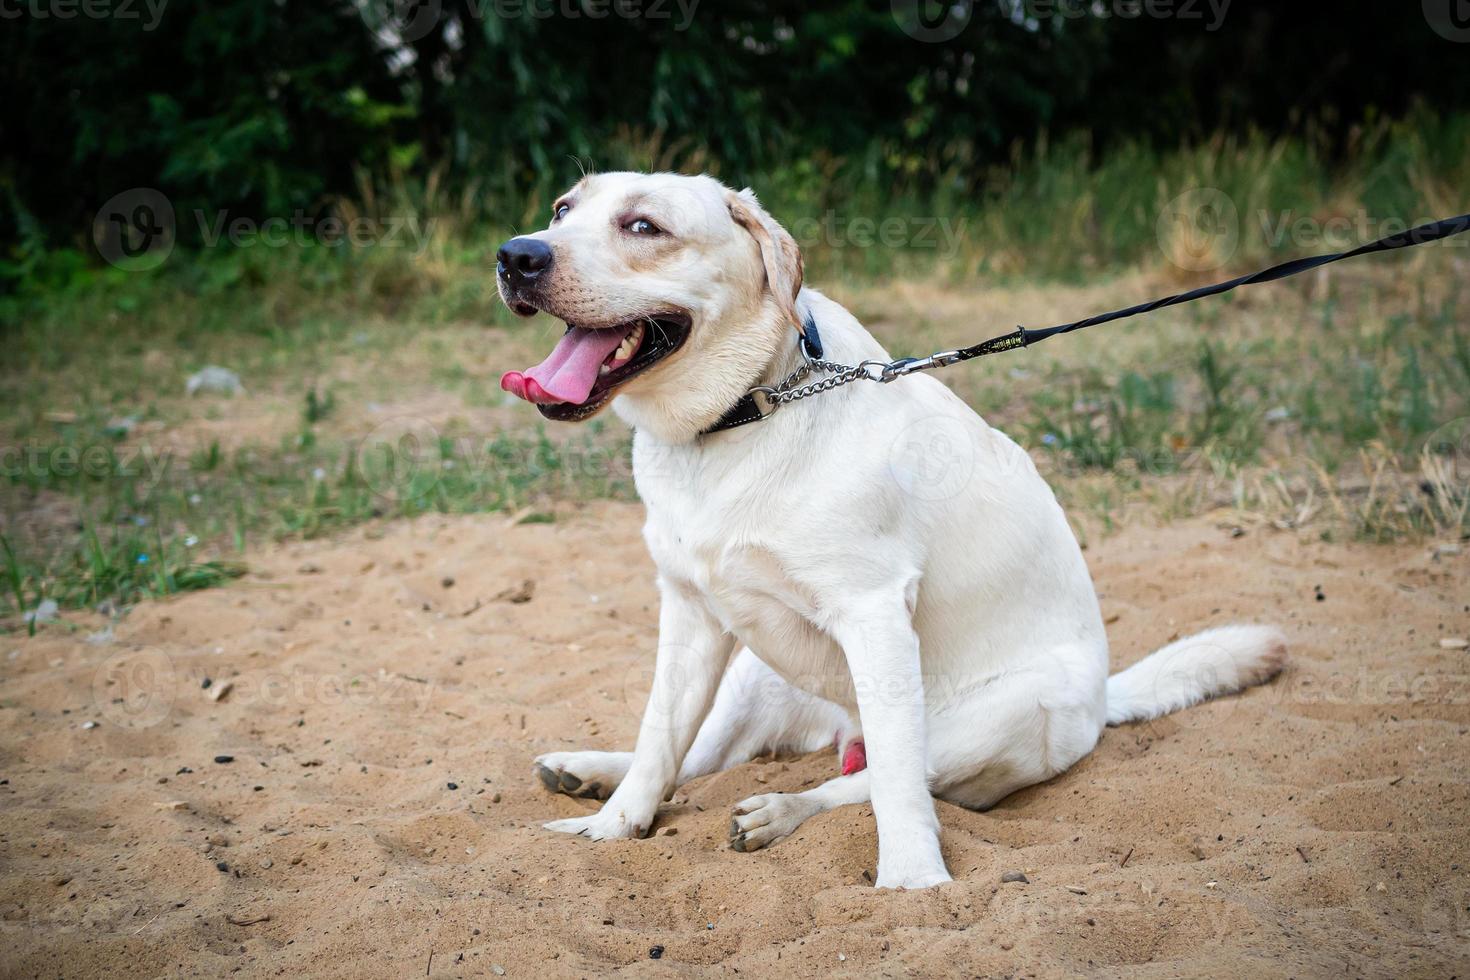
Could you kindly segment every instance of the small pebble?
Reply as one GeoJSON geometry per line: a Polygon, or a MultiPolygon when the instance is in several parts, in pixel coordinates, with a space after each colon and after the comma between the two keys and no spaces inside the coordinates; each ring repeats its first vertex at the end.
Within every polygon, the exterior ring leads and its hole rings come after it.
{"type": "Polygon", "coordinates": [[[217,764],[228,764],[234,762],[234,757],[231,755],[215,755],[213,761],[217,764]]]}
{"type": "Polygon", "coordinates": [[[259,864],[262,869],[270,869],[273,865],[273,860],[269,857],[264,857],[260,859],[259,864]]]}
{"type": "Polygon", "coordinates": [[[1010,883],[1017,882],[1025,884],[1029,883],[1029,879],[1022,871],[1007,871],[1001,877],[1002,883],[1010,883]]]}
{"type": "Polygon", "coordinates": [[[201,689],[209,689],[213,683],[211,678],[205,676],[201,683],[201,689]]]}
{"type": "Polygon", "coordinates": [[[1463,638],[1455,638],[1444,638],[1439,641],[1440,647],[1447,650],[1464,650],[1470,647],[1470,642],[1463,638]]]}
{"type": "Polygon", "coordinates": [[[226,861],[221,860],[221,861],[216,862],[216,867],[219,872],[228,872],[229,868],[226,861]]]}
{"type": "Polygon", "coordinates": [[[90,730],[97,727],[97,722],[88,720],[88,721],[83,723],[81,727],[86,730],[90,730]]]}
{"type": "Polygon", "coordinates": [[[504,976],[506,972],[504,968],[497,964],[493,964],[491,968],[492,973],[497,976],[504,976]]]}
{"type": "Polygon", "coordinates": [[[1083,888],[1079,886],[1066,886],[1066,890],[1075,895],[1086,895],[1087,891],[1083,888]]]}
{"type": "Polygon", "coordinates": [[[656,960],[661,958],[665,950],[662,945],[654,945],[649,952],[649,958],[656,960]]]}
{"type": "Polygon", "coordinates": [[[453,791],[459,788],[458,784],[454,782],[447,782],[447,789],[453,791]]]}
{"type": "Polygon", "coordinates": [[[446,575],[441,581],[441,586],[446,589],[453,587],[455,584],[455,578],[446,575]]]}

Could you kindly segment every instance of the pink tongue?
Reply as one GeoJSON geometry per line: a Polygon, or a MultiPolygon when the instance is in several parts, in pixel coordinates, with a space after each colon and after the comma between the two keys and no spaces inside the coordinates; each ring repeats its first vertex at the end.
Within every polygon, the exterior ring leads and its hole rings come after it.
{"type": "Polygon", "coordinates": [[[627,331],[572,328],[563,336],[549,356],[541,363],[523,372],[511,371],[501,376],[502,389],[526,400],[541,404],[558,403],[581,404],[587,400],[597,380],[601,365],[623,340],[627,331]]]}

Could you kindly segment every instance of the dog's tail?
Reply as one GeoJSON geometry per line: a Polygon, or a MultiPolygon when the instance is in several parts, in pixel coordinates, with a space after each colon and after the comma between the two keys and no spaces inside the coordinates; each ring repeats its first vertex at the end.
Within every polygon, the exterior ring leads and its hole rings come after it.
{"type": "Polygon", "coordinates": [[[1216,628],[1173,642],[1107,680],[1107,724],[1113,725],[1156,718],[1216,696],[1233,693],[1271,679],[1283,668],[1286,658],[1285,636],[1275,626],[1235,625],[1216,628]]]}

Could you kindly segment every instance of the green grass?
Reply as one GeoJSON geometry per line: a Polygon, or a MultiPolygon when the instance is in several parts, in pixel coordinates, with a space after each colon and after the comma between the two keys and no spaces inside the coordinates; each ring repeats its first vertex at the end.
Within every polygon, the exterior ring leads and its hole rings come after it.
{"type": "MultiPolygon", "coordinates": [[[[215,441],[184,459],[165,453],[152,458],[143,447],[110,447],[106,436],[70,427],[58,441],[34,446],[20,472],[8,471],[1,497],[11,518],[42,499],[67,499],[82,515],[76,534],[65,525],[12,521],[12,535],[3,538],[9,594],[0,604],[0,615],[32,608],[45,597],[67,606],[94,605],[106,599],[120,602],[207,587],[241,573],[250,543],[265,539],[310,538],[375,520],[444,514],[519,510],[543,499],[632,498],[624,443],[603,439],[601,422],[576,440],[556,444],[542,432],[502,432],[488,438],[467,433],[423,433],[412,425],[355,440],[320,439],[310,424],[282,445],[225,451],[215,441]]],[[[529,512],[522,520],[546,523],[552,516],[529,512]]]]}
{"type": "MultiPolygon", "coordinates": [[[[368,522],[437,513],[517,512],[527,520],[554,520],[554,501],[633,496],[621,426],[542,427],[529,412],[502,412],[493,367],[549,341],[550,327],[516,321],[500,306],[491,275],[494,245],[509,232],[540,224],[543,201],[445,200],[429,189],[387,186],[375,196],[384,214],[433,216],[438,231],[426,249],[293,247],[179,252],[151,273],[97,267],[72,251],[32,257],[29,276],[0,298],[0,405],[0,535],[5,563],[1,618],[51,598],[71,608],[211,586],[234,574],[262,541],[320,536],[368,522]],[[209,364],[228,365],[246,380],[242,402],[183,398],[183,378],[209,364]],[[435,424],[396,432],[380,423],[398,413],[435,424]]],[[[1470,288],[1463,283],[1466,250],[1442,245],[1201,303],[945,373],[946,382],[1036,453],[1065,502],[1106,533],[1141,503],[1169,517],[1225,506],[1368,541],[1466,533],[1465,443],[1449,429],[1470,417],[1470,288]]],[[[802,240],[809,278],[848,304],[896,354],[920,354],[1001,332],[1065,295],[1055,318],[1080,316],[1277,259],[1346,245],[1357,233],[1316,243],[1271,237],[1284,219],[1354,216],[1408,221],[1463,212],[1470,180],[1470,117],[1421,116],[1363,126],[1346,161],[1311,140],[1221,139],[1167,153],[1127,145],[1096,159],[1085,136],[1044,143],[989,175],[979,193],[956,172],[928,191],[872,185],[858,161],[802,161],[771,173],[726,178],[755,187],[778,218],[900,219],[911,232],[942,218],[961,230],[947,251],[913,239],[869,247],[818,235],[802,240]],[[1221,190],[1238,212],[1239,245],[1219,269],[1184,271],[1171,264],[1172,232],[1159,233],[1169,202],[1201,186],[1221,190]],[[889,283],[927,285],[897,299],[889,283]]],[[[624,147],[606,165],[688,165],[653,145],[624,147]]]]}

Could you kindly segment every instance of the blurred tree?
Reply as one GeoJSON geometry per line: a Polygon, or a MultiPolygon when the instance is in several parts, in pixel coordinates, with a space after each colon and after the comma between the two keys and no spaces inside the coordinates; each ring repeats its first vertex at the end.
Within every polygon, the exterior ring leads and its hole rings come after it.
{"type": "MultiPolygon", "coordinates": [[[[357,175],[418,174],[507,193],[564,179],[569,154],[591,164],[692,162],[733,173],[840,157],[876,182],[978,181],[1013,145],[1047,132],[1090,130],[1099,144],[1135,137],[1173,145],[1224,129],[1282,132],[1310,126],[1341,142],[1366,114],[1401,113],[1416,102],[1451,111],[1470,106],[1470,45],[1432,24],[1425,4],[1364,0],[1334,4],[1214,0],[960,0],[941,8],[929,0],[814,0],[800,5],[748,0],[172,0],[95,0],[85,9],[66,0],[28,0],[0,11],[0,80],[9,96],[0,106],[0,241],[56,244],[85,242],[92,213],[113,193],[135,186],[159,187],[183,214],[288,215],[362,192],[357,175]]],[[[181,237],[198,232],[181,219],[181,237]]]]}

